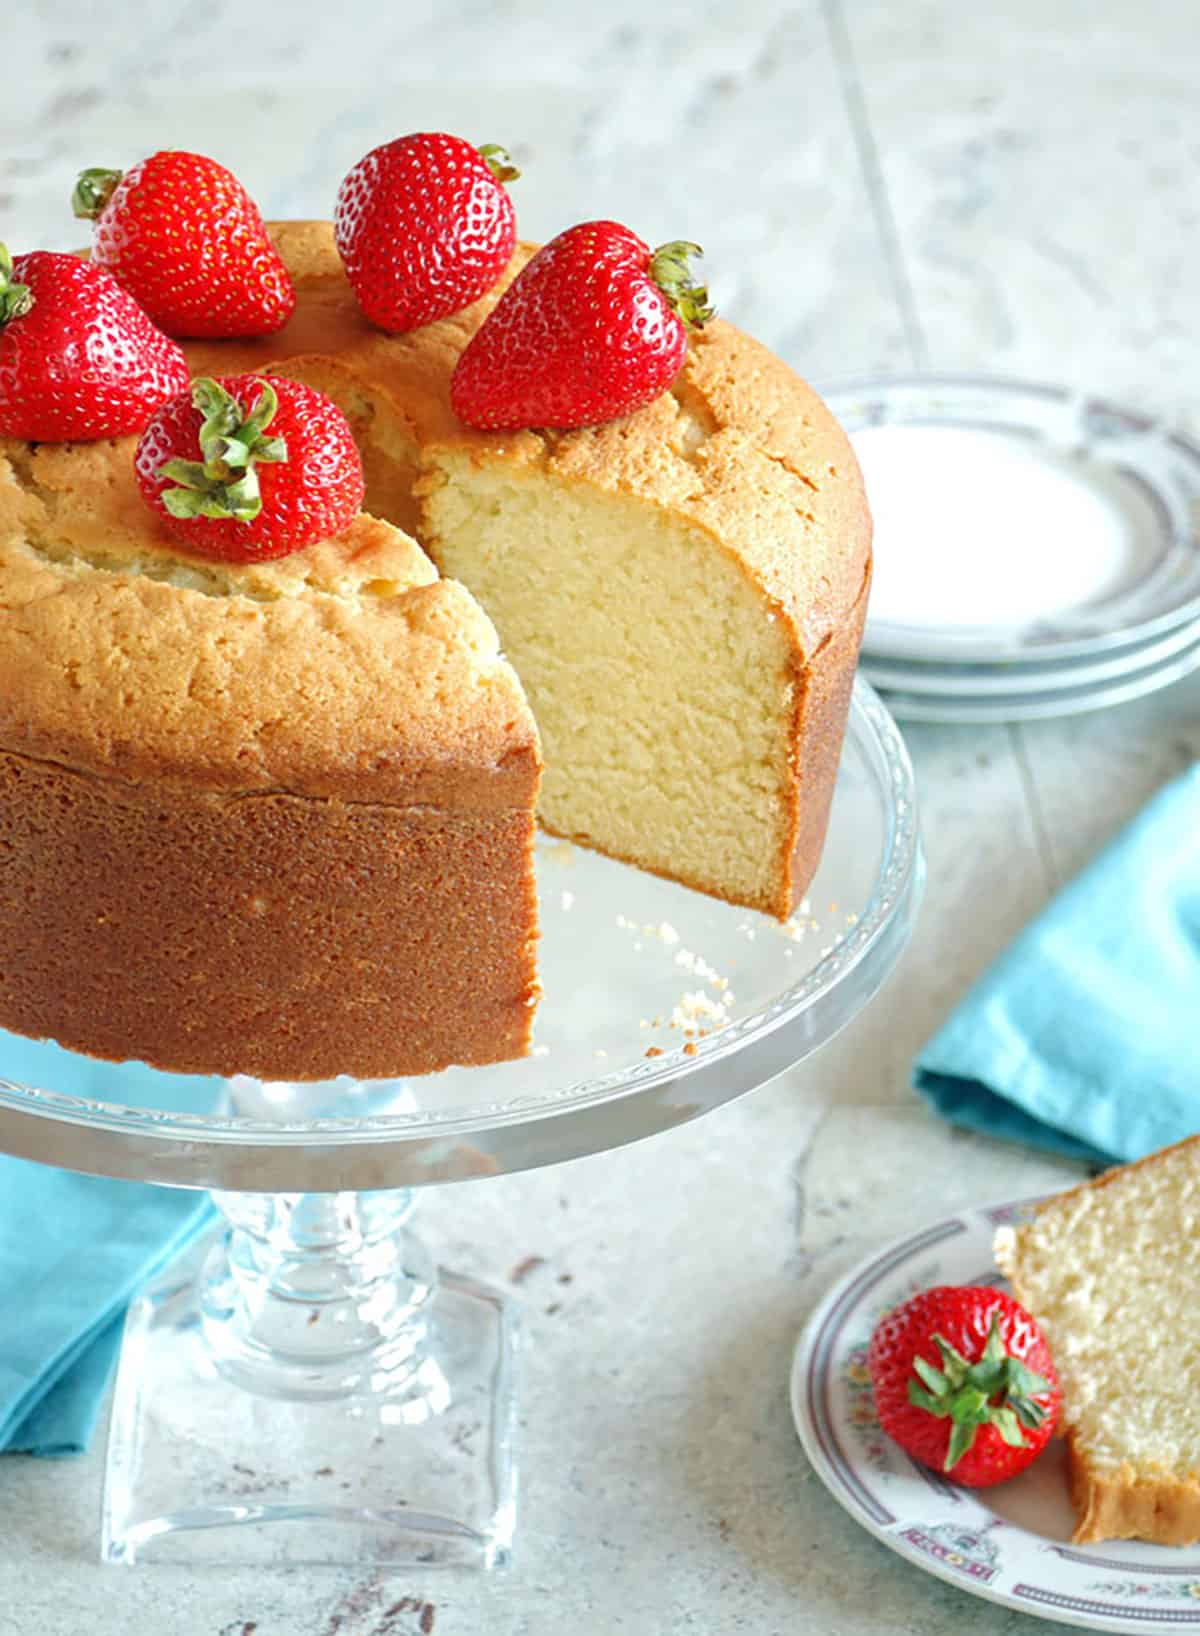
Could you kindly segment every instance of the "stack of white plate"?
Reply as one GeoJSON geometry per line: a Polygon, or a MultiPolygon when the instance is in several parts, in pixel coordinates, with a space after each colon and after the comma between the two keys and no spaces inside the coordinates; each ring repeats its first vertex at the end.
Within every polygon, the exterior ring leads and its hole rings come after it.
{"type": "Polygon", "coordinates": [[[829,402],[850,433],[865,476],[876,525],[876,573],[861,659],[862,669],[900,718],[984,724],[1065,715],[1104,708],[1165,687],[1200,667],[1200,445],[1152,419],[1061,388],[992,380],[927,377],[861,384],[828,393],[829,402]]]}

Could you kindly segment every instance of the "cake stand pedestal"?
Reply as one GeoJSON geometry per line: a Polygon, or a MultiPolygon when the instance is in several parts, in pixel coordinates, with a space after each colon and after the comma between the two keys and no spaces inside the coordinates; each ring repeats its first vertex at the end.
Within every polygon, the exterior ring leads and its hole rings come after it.
{"type": "Polygon", "coordinates": [[[867,685],[857,683],[826,849],[809,897],[786,928],[557,841],[540,842],[543,1001],[534,1055],[521,1062],[402,1081],[287,1085],[178,1078],[133,1065],[101,1064],[0,1034],[0,1151],[87,1172],[211,1190],[219,1227],[177,1260],[130,1308],[114,1397],[103,1513],[103,1556],[113,1564],[157,1560],[499,1565],[509,1556],[515,1525],[514,1395],[515,1307],[506,1293],[439,1268],[411,1227],[415,1188],[541,1166],[617,1146],[688,1121],[766,1082],[816,1050],[868,1003],[901,955],[916,913],[923,874],[910,763],[892,720],[867,685]]]}
{"type": "Polygon", "coordinates": [[[515,1469],[513,1459],[515,1306],[499,1289],[440,1271],[409,1225],[414,1195],[399,1191],[295,1195],[213,1194],[226,1228],[174,1264],[130,1309],[114,1395],[102,1521],[102,1556],[111,1563],[131,1564],[141,1557],[269,1563],[338,1561],[496,1566],[508,1557],[515,1519],[515,1469]]]}

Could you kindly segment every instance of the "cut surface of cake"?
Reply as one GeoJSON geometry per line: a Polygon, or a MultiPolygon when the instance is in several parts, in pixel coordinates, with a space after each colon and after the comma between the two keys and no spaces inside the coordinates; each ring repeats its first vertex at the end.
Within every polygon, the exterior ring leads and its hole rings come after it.
{"type": "Polygon", "coordinates": [[[160,1068],[281,1080],[395,1076],[519,1056],[527,1049],[537,992],[533,817],[540,767],[536,730],[516,676],[500,654],[494,628],[464,587],[443,579],[413,540],[365,514],[340,535],[275,561],[238,566],[204,561],[173,547],[132,483],[132,441],[38,447],[0,440],[0,907],[4,928],[0,1025],[105,1058],[140,1058],[160,1068]]]}
{"type": "Polygon", "coordinates": [[[1132,1537],[1176,1546],[1200,1540],[1200,1343],[1195,1312],[1200,1279],[1200,1136],[1047,1201],[1030,1224],[997,1232],[996,1260],[1047,1335],[1062,1385],[1078,1543],[1132,1537]]]}
{"type": "Polygon", "coordinates": [[[333,397],[354,426],[367,480],[366,508],[412,531],[444,572],[464,582],[484,605],[530,698],[547,761],[539,814],[546,828],[736,903],[785,917],[809,882],[822,850],[871,577],[870,524],[858,469],[847,439],[815,393],[764,348],[719,320],[692,337],[687,364],[669,393],[626,419],[572,432],[479,433],[463,428],[449,406],[449,380],[457,356],[532,251],[522,246],[497,290],[462,313],[402,336],[385,335],[363,319],[324,223],[283,223],[271,231],[297,287],[297,311],[283,331],[255,342],[190,343],[184,348],[197,374],[255,370],[293,375],[333,397]]]}

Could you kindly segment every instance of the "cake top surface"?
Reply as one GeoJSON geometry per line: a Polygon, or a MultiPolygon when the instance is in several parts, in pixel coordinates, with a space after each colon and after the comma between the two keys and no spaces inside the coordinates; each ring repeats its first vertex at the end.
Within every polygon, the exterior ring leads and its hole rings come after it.
{"type": "Polygon", "coordinates": [[[275,561],[242,565],[203,561],[177,547],[142,500],[132,476],[134,440],[37,446],[0,439],[0,745],[13,751],[139,781],[150,778],[233,794],[282,790],[301,795],[355,798],[369,773],[372,800],[491,808],[526,802],[531,765],[536,765],[536,731],[515,674],[500,656],[494,627],[463,586],[442,579],[416,543],[386,523],[362,515],[341,535],[275,561]]]}
{"type": "MultiPolygon", "coordinates": [[[[238,565],[202,561],[176,546],[141,500],[132,477],[133,440],[77,445],[32,445],[0,441],[0,745],[138,781],[152,777],[230,794],[281,789],[304,795],[360,798],[368,772],[372,800],[489,806],[524,801],[537,756],[535,728],[515,675],[499,654],[494,628],[465,589],[439,575],[414,540],[364,515],[340,536],[272,562],[238,565]]],[[[388,336],[366,322],[342,270],[327,222],[276,223],[272,234],[297,285],[297,311],[282,331],[260,340],[187,343],[193,373],[324,372],[361,400],[368,419],[385,404],[416,450],[498,460],[663,507],[734,555],[794,628],[799,652],[812,655],[862,595],[870,564],[870,524],[858,468],[848,441],[815,392],[763,347],[719,319],[692,336],[688,363],[668,393],[630,417],[574,432],[481,433],[462,427],[449,404],[454,361],[534,247],[520,246],[498,288],[464,312],[406,335],[388,336]]]]}
{"type": "Polygon", "coordinates": [[[794,624],[802,651],[810,654],[836,629],[862,592],[870,561],[870,522],[859,468],[849,441],[816,392],[766,348],[719,318],[692,334],[687,363],[670,391],[635,414],[600,426],[572,431],[477,432],[461,426],[449,403],[449,380],[458,355],[536,247],[522,244],[497,288],[463,312],[404,335],[386,335],[364,319],[342,268],[328,222],[275,223],[270,230],[298,288],[293,319],[277,334],[254,341],[191,342],[184,345],[194,372],[220,374],[316,365],[361,382],[372,398],[384,398],[417,447],[497,458],[662,505],[735,553],[794,624]]]}

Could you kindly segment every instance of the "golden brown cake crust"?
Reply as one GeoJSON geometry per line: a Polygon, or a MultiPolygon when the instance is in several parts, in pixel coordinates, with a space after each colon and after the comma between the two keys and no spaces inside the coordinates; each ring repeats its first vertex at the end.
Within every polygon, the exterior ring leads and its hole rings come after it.
{"type": "Polygon", "coordinates": [[[1167,1471],[1148,1479],[1147,1474],[1125,1465],[1112,1472],[1093,1469],[1068,1435],[1072,1501],[1078,1521],[1071,1539],[1079,1544],[1129,1538],[1176,1546],[1188,1545],[1200,1540],[1200,1482],[1181,1478],[1167,1471]]]}
{"type": "MultiPolygon", "coordinates": [[[[70,447],[0,443],[0,892],[6,935],[0,982],[0,1024],[106,1057],[139,1057],[169,1069],[287,1079],[392,1076],[518,1055],[527,1048],[535,989],[531,829],[540,760],[532,718],[489,622],[462,588],[441,579],[414,542],[373,518],[278,563],[234,568],[197,562],[172,543],[135,491],[130,441],[70,447]]],[[[385,336],[362,319],[325,223],[282,223],[273,231],[299,288],[296,315],[281,333],[256,342],[189,343],[194,373],[286,372],[315,380],[368,422],[385,404],[415,452],[413,468],[383,498],[390,515],[416,525],[428,456],[446,448],[525,466],[667,509],[733,557],[791,636],[794,681],[785,844],[769,909],[784,916],[816,866],[827,821],[869,582],[870,521],[850,444],[814,393],[765,349],[719,320],[694,338],[673,391],[630,418],[574,433],[479,434],[459,426],[447,399],[452,364],[499,294],[409,336],[385,336]]],[[[518,249],[509,277],[533,252],[518,249]]]]}
{"type": "Polygon", "coordinates": [[[527,1048],[537,990],[535,966],[536,903],[531,869],[532,809],[477,814],[259,793],[231,796],[102,778],[0,752],[0,923],[4,927],[0,1024],[113,1060],[139,1059],[173,1071],[254,1076],[274,1080],[399,1076],[523,1055],[527,1048]]]}
{"type": "Polygon", "coordinates": [[[767,910],[784,919],[806,890],[818,867],[825,839],[841,753],[870,589],[870,568],[868,564],[857,601],[840,626],[797,673],[792,748],[794,798],[791,805],[793,839],[786,871],[781,875],[782,893],[767,910]]]}
{"type": "Polygon", "coordinates": [[[522,805],[538,763],[535,729],[516,677],[500,657],[493,627],[462,587],[441,579],[415,543],[385,523],[362,516],[342,535],[272,563],[233,567],[199,561],[174,547],[138,494],[131,472],[132,442],[30,447],[0,439],[0,747],[102,774],[230,793],[283,789],[295,794],[402,803],[439,802],[486,811],[522,805]]]}
{"type": "MultiPolygon", "coordinates": [[[[1175,1154],[1190,1150],[1196,1154],[1196,1162],[1200,1164],[1200,1133],[1122,1165],[1115,1165],[1092,1179],[1079,1183],[1044,1200],[1032,1210],[1035,1218],[1084,1193],[1097,1193],[1129,1176],[1152,1168],[1161,1161],[1175,1154]]],[[[1011,1239],[997,1234],[997,1249],[1010,1244],[1014,1247],[1020,1242],[1022,1227],[1012,1229],[1011,1239]]],[[[1016,1276],[1010,1269],[1013,1248],[1007,1248],[1000,1264],[1007,1277],[1016,1276]]]]}

